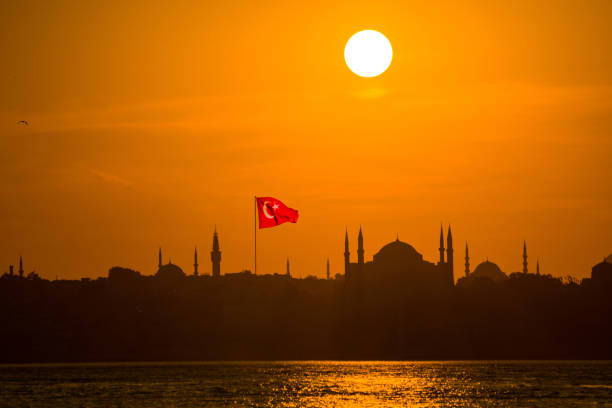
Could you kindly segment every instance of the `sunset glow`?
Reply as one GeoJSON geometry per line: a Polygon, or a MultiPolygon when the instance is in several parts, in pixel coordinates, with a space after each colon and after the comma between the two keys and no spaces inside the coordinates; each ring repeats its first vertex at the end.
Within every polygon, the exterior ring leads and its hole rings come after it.
{"type": "Polygon", "coordinates": [[[474,263],[490,258],[508,272],[520,270],[522,243],[527,240],[533,262],[539,258],[543,273],[586,278],[590,266],[612,251],[612,200],[610,154],[612,147],[611,2],[593,8],[581,2],[547,3],[537,7],[525,0],[509,2],[453,1],[411,3],[400,1],[332,3],[306,9],[291,3],[221,2],[210,8],[205,2],[109,2],[98,8],[27,0],[2,4],[0,31],[6,57],[0,67],[0,170],[4,199],[0,204],[0,259],[5,270],[23,254],[27,267],[48,278],[103,277],[114,264],[130,266],[146,274],[154,273],[159,245],[182,267],[191,266],[193,246],[208,248],[215,225],[223,244],[224,267],[233,272],[252,267],[253,195],[281,197],[289,207],[301,210],[300,226],[284,225],[260,235],[258,261],[262,273],[282,272],[289,256],[295,276],[324,275],[327,256],[333,274],[342,272],[343,234],[347,225],[352,240],[363,225],[367,259],[396,236],[416,246],[429,259],[436,257],[439,223],[451,224],[457,243],[469,241],[474,263]],[[351,36],[363,29],[375,28],[392,42],[393,62],[382,75],[364,79],[348,69],[343,52],[351,36]]]}

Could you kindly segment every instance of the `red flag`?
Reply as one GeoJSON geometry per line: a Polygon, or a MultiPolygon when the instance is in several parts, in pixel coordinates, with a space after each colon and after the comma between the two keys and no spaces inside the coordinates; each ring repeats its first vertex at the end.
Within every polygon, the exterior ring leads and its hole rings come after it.
{"type": "Polygon", "coordinates": [[[288,207],[278,200],[271,197],[256,197],[259,220],[259,229],[267,228],[276,226],[286,222],[296,223],[298,218],[298,211],[288,207]]]}

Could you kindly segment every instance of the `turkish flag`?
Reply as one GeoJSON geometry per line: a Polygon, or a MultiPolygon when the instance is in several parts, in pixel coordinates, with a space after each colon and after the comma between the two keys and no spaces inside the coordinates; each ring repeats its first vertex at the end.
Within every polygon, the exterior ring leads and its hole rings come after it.
{"type": "Polygon", "coordinates": [[[259,229],[267,228],[276,226],[286,222],[296,223],[298,218],[298,211],[287,206],[277,199],[270,197],[256,197],[259,220],[259,229]]]}

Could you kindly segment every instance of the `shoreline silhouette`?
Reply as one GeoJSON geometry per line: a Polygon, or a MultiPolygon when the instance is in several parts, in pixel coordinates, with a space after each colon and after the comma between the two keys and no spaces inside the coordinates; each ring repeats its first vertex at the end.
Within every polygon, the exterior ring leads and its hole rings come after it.
{"type": "Polygon", "coordinates": [[[436,263],[427,261],[410,245],[397,239],[384,246],[367,262],[364,255],[364,235],[361,230],[357,239],[357,262],[351,262],[349,236],[345,235],[345,272],[323,279],[310,276],[299,280],[291,276],[288,259],[286,273],[257,275],[248,270],[236,273],[222,273],[219,237],[215,230],[211,254],[214,275],[203,275],[198,272],[197,249],[194,253],[194,272],[189,275],[172,262],[164,263],[160,247],[157,274],[146,276],[132,269],[117,266],[110,268],[107,278],[53,281],[42,279],[35,273],[25,274],[21,260],[18,272],[11,270],[0,278],[0,359],[0,363],[115,361],[283,360],[440,360],[487,359],[612,359],[612,329],[609,324],[612,301],[609,295],[612,285],[612,262],[606,259],[592,268],[592,276],[579,282],[541,274],[538,263],[535,272],[528,272],[527,245],[523,245],[524,270],[507,275],[489,259],[470,270],[469,250],[466,245],[464,276],[454,283],[452,234],[449,227],[445,241],[443,230],[440,237],[440,259],[436,263]]]}

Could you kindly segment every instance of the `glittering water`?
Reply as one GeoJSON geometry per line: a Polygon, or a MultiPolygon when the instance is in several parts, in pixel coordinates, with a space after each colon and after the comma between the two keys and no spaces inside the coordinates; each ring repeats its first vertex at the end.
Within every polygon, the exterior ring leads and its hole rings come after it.
{"type": "Polygon", "coordinates": [[[146,363],[0,366],[0,407],[53,407],[183,407],[228,406],[337,407],[350,406],[382,407],[397,406],[432,407],[612,407],[612,362],[257,362],[237,363],[146,363]]]}

